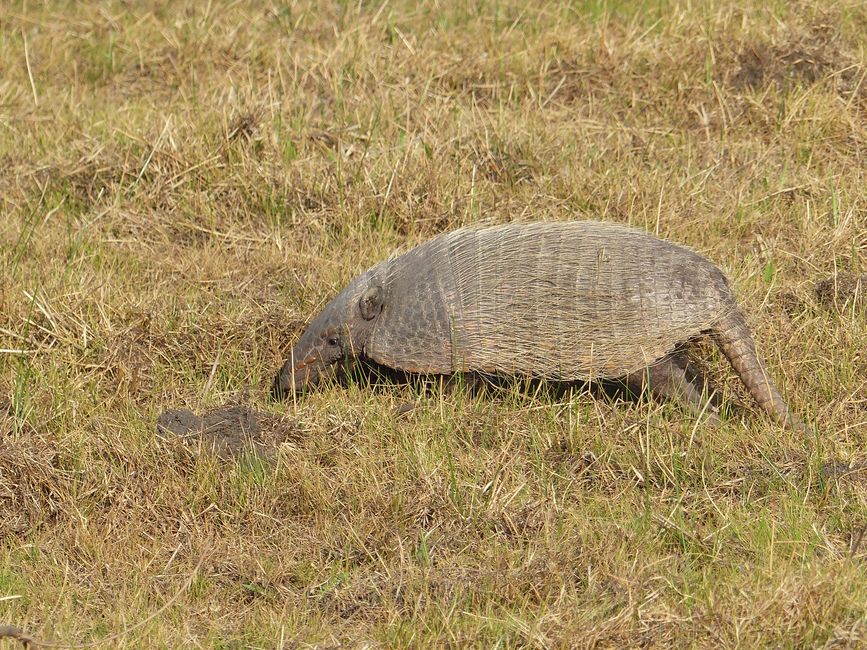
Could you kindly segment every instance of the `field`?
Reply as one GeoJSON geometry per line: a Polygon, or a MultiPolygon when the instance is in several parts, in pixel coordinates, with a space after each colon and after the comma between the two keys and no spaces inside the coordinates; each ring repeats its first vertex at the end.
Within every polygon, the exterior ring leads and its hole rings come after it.
{"type": "Polygon", "coordinates": [[[425,0],[302,2],[77,2],[17,0],[0,3],[0,619],[45,642],[118,648],[627,647],[865,647],[867,637],[867,469],[867,285],[867,167],[867,7],[860,1],[693,0],[552,2],[425,0]],[[702,252],[727,272],[773,378],[816,435],[797,435],[774,426],[756,407],[713,345],[697,346],[706,370],[732,407],[720,427],[707,426],[677,404],[513,384],[489,390],[356,379],[283,403],[269,398],[270,382],[306,322],[350,279],[390,253],[452,228],[468,224],[591,219],[634,225],[702,252]],[[227,404],[266,412],[259,452],[217,453],[194,439],[156,434],[155,421],[165,409],[188,408],[200,414],[227,404]],[[399,406],[417,398],[421,406],[399,415],[399,406]]]}

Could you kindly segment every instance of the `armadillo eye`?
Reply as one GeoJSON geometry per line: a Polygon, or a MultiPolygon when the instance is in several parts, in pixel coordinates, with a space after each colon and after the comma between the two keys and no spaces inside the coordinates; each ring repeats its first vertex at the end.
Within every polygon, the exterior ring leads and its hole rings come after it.
{"type": "Polygon", "coordinates": [[[327,339],[327,344],[330,346],[338,346],[339,344],[339,340],[336,336],[332,336],[327,339]]]}

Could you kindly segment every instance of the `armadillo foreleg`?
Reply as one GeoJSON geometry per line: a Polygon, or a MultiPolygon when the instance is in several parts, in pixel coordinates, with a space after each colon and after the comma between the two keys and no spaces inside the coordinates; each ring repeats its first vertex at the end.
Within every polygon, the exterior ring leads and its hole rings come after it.
{"type": "Polygon", "coordinates": [[[755,344],[749,329],[741,313],[736,309],[716,323],[712,330],[715,340],[736,371],[739,377],[757,403],[780,425],[796,431],[806,432],[808,430],[800,419],[790,411],[785,401],[778,391],[757,355],[755,344]]]}

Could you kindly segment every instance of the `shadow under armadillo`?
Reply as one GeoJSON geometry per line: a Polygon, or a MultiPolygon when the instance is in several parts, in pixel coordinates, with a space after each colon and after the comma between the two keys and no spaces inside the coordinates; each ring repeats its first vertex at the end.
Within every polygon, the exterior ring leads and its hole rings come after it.
{"type": "MultiPolygon", "coordinates": [[[[507,395],[525,395],[530,398],[553,404],[575,394],[587,393],[594,399],[635,403],[651,398],[662,401],[671,401],[688,410],[694,416],[700,415],[712,424],[718,423],[720,414],[731,418],[746,413],[747,409],[735,402],[723,404],[718,393],[700,370],[688,360],[687,347],[678,348],[659,363],[639,373],[617,379],[561,381],[525,376],[501,375],[472,372],[449,374],[419,374],[396,369],[365,359],[356,359],[348,366],[335,366],[329,379],[342,387],[354,382],[366,391],[378,394],[393,394],[395,388],[410,387],[418,397],[413,400],[399,404],[394,411],[400,415],[414,411],[441,392],[453,394],[462,391],[474,399],[497,399],[507,395]]],[[[276,381],[272,387],[271,395],[273,400],[285,400],[287,396],[276,381]]]]}

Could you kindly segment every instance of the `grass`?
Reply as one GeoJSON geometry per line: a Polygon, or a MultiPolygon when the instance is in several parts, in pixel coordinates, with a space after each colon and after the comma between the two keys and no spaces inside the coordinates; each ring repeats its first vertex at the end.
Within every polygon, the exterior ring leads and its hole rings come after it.
{"type": "Polygon", "coordinates": [[[867,273],[867,67],[867,14],[862,2],[616,2],[404,2],[79,3],[3,2],[0,14],[0,619],[43,639],[119,647],[355,647],[450,646],[857,647],[867,642],[867,477],[828,477],[826,463],[867,461],[867,318],[862,300],[817,298],[817,283],[867,273]],[[808,440],[780,430],[755,412],[721,357],[704,347],[709,371],[731,399],[747,406],[717,429],[704,428],[672,404],[613,402],[577,392],[561,395],[517,385],[486,395],[433,388],[424,407],[399,418],[394,408],[417,394],[411,385],[328,387],[296,403],[275,404],[267,398],[268,383],[306,321],[348,280],[389,253],[461,224],[586,218],[631,224],[695,248],[717,262],[731,278],[769,367],[796,411],[815,424],[818,436],[808,440]],[[283,415],[291,432],[271,465],[251,458],[228,462],[153,434],[156,415],[183,405],[198,411],[235,401],[283,415]]]}

